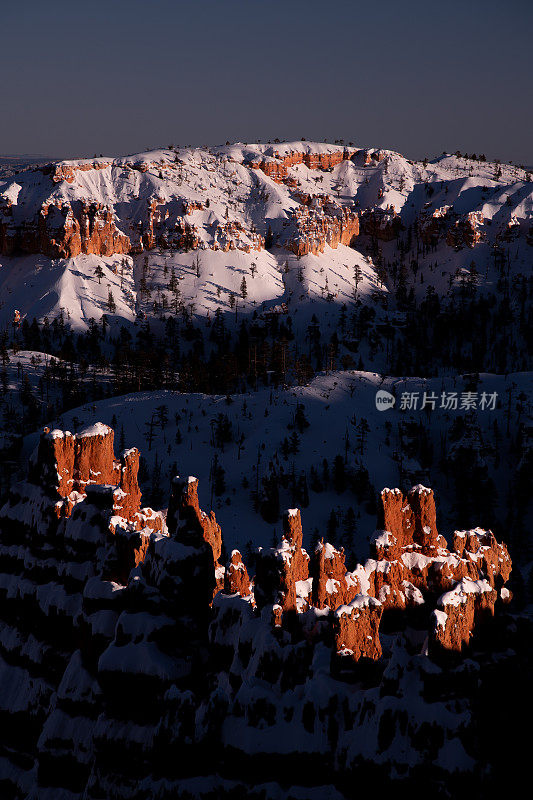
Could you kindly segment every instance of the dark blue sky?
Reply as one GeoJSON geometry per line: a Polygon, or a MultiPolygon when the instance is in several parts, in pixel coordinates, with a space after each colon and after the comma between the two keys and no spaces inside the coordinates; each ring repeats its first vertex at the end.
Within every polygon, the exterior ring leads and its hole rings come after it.
{"type": "Polygon", "coordinates": [[[345,0],[196,0],[190,3],[179,0],[4,0],[0,13],[2,68],[0,84],[0,153],[35,153],[65,157],[102,154],[119,155],[167,144],[212,144],[230,140],[283,139],[352,140],[359,146],[384,146],[414,157],[433,156],[445,150],[485,152],[487,156],[532,164],[531,44],[533,31],[533,3],[528,0],[474,0],[349,2],[345,0]]]}

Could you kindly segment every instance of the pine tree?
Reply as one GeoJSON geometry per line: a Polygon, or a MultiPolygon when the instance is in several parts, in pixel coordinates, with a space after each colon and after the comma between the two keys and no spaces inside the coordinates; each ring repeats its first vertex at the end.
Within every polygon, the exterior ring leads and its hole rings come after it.
{"type": "Polygon", "coordinates": [[[299,451],[300,440],[298,435],[296,431],[293,431],[289,439],[290,449],[291,454],[297,454],[299,451]]]}
{"type": "Polygon", "coordinates": [[[216,465],[214,469],[213,484],[214,494],[218,497],[222,495],[226,491],[225,470],[219,462],[215,453],[215,459],[217,459],[216,465]]]}
{"type": "Polygon", "coordinates": [[[355,291],[357,292],[358,287],[361,282],[363,278],[363,275],[361,266],[357,263],[354,268],[354,273],[355,291]]]}
{"type": "Polygon", "coordinates": [[[116,311],[116,305],[111,289],[109,289],[108,294],[107,306],[110,313],[115,313],[116,311]]]}
{"type": "Polygon", "coordinates": [[[178,282],[175,273],[174,266],[172,266],[171,269],[170,279],[169,280],[168,287],[171,292],[175,292],[176,288],[177,288],[178,282]]]}
{"type": "Polygon", "coordinates": [[[343,522],[343,535],[341,541],[346,550],[353,548],[354,542],[354,536],[357,529],[356,517],[354,509],[350,506],[346,511],[343,522]]]}
{"type": "Polygon", "coordinates": [[[341,493],[346,489],[346,478],[344,460],[342,455],[337,455],[334,460],[332,473],[333,479],[333,486],[336,492],[341,493]]]}
{"type": "Polygon", "coordinates": [[[310,473],[310,487],[312,491],[318,493],[323,491],[323,485],[318,474],[316,467],[311,466],[310,473]]]}
{"type": "Polygon", "coordinates": [[[104,272],[100,263],[98,263],[95,270],[94,276],[98,278],[98,282],[100,285],[101,281],[101,278],[104,277],[104,272]]]}
{"type": "Polygon", "coordinates": [[[363,455],[365,447],[367,435],[370,429],[367,420],[364,418],[362,418],[357,426],[358,442],[360,454],[363,455]]]}
{"type": "Polygon", "coordinates": [[[298,503],[301,507],[306,508],[309,504],[309,495],[307,481],[307,477],[305,471],[302,471],[298,479],[297,492],[298,503]]]}
{"type": "Polygon", "coordinates": [[[298,402],[297,407],[295,414],[294,422],[296,427],[301,434],[305,429],[309,427],[309,423],[305,415],[305,406],[298,402]]]}
{"type": "Polygon", "coordinates": [[[338,526],[338,519],[337,515],[333,509],[327,523],[327,528],[326,532],[328,542],[335,542],[338,526]]]}
{"type": "Polygon", "coordinates": [[[322,463],[323,471],[323,481],[325,488],[328,488],[330,479],[329,466],[328,462],[326,458],[324,458],[322,463]]]}

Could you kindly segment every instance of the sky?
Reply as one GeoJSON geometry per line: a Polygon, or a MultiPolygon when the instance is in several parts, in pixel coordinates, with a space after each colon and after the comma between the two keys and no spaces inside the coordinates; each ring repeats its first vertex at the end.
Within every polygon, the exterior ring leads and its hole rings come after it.
{"type": "Polygon", "coordinates": [[[533,31],[533,2],[529,0],[364,1],[354,0],[90,0],[3,0],[0,18],[2,77],[0,84],[0,154],[38,154],[58,158],[129,154],[160,146],[218,144],[228,141],[284,140],[353,141],[356,146],[389,148],[413,158],[433,157],[444,151],[485,153],[489,157],[532,166],[531,40],[533,31]]]}

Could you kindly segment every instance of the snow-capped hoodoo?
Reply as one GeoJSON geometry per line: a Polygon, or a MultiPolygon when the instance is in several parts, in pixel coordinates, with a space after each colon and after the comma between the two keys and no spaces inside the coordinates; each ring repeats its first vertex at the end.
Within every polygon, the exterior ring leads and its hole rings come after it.
{"type": "MultiPolygon", "coordinates": [[[[284,766],[286,756],[301,755],[301,769],[317,777],[321,762],[335,763],[338,786],[356,773],[365,786],[377,761],[386,780],[406,773],[427,781],[427,764],[438,764],[434,786],[469,780],[483,735],[470,711],[475,689],[464,667],[491,658],[490,646],[500,648],[511,562],[507,549],[487,530],[455,531],[452,550],[437,530],[433,491],[419,484],[405,495],[398,489],[383,489],[371,558],[347,572],[342,551],[321,539],[310,556],[304,548],[300,510],[286,511],[281,543],[258,551],[252,580],[238,550],[232,552],[224,577],[222,534],[214,516],[200,511],[196,478],[174,478],[166,522],[162,513],[141,508],[137,482],[138,452],[130,449],[115,461],[112,428],[99,424],[76,435],[60,430],[44,431],[26,482],[16,485],[0,512],[1,704],[3,760],[4,785],[10,795],[46,798],[133,798],[141,785],[147,797],[186,797],[188,781],[196,779],[198,796],[228,797],[248,784],[242,768],[260,770],[254,785],[284,766]],[[447,773],[450,747],[461,753],[454,776],[447,773]],[[451,694],[450,682],[463,676],[451,694]],[[217,775],[223,762],[225,777],[217,775]]],[[[510,657],[506,641],[494,662],[496,671],[510,657]]],[[[301,772],[292,779],[306,783],[301,772]]]]}

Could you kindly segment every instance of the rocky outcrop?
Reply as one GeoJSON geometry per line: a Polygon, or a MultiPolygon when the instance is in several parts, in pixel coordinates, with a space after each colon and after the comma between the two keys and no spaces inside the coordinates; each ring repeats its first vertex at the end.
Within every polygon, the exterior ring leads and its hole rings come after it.
{"type": "Polygon", "coordinates": [[[363,658],[374,660],[380,659],[382,652],[379,636],[379,629],[383,608],[379,600],[366,594],[358,594],[349,605],[343,605],[335,610],[334,619],[334,634],[336,651],[342,656],[348,656],[358,661],[363,658]]]}
{"type": "Polygon", "coordinates": [[[42,487],[53,497],[57,498],[55,509],[58,516],[70,516],[73,506],[84,498],[88,487],[94,485],[112,487],[114,514],[140,527],[147,525],[156,529],[161,527],[161,519],[149,509],[140,509],[141,494],[137,480],[139,465],[139,451],[135,448],[127,450],[116,461],[113,447],[114,431],[100,422],[78,434],[73,434],[68,431],[44,429],[37,450],[29,470],[29,480],[42,487]]]}
{"type": "Polygon", "coordinates": [[[361,215],[361,227],[363,233],[379,240],[390,241],[397,238],[403,227],[400,216],[395,211],[394,206],[391,205],[384,209],[382,208],[365,209],[361,215]]]}
{"type": "Polygon", "coordinates": [[[391,608],[403,608],[411,602],[418,605],[422,595],[434,605],[441,593],[451,588],[465,577],[477,580],[489,579],[492,585],[502,586],[509,578],[511,562],[505,545],[499,545],[491,532],[479,529],[464,535],[473,549],[469,550],[463,540],[463,532],[455,532],[454,537],[454,549],[450,551],[444,538],[437,533],[434,496],[431,490],[419,485],[415,487],[405,496],[398,490],[384,489],[381,494],[382,507],[378,519],[378,524],[386,527],[377,531],[373,540],[374,560],[367,561],[364,567],[364,574],[370,585],[370,592],[391,608]]]}
{"type": "Polygon", "coordinates": [[[198,496],[198,480],[193,477],[186,478],[174,477],[172,484],[172,490],[167,517],[167,524],[170,532],[181,530],[186,531],[194,544],[202,540],[210,545],[215,562],[220,558],[222,547],[222,537],[220,527],[216,521],[215,515],[212,510],[209,516],[204,512],[200,510],[198,496]]]}
{"type": "Polygon", "coordinates": [[[438,608],[433,612],[434,626],[431,632],[432,644],[436,645],[445,650],[461,651],[463,645],[468,645],[472,636],[476,624],[485,617],[494,615],[494,607],[497,597],[497,593],[487,579],[474,580],[465,576],[458,582],[454,588],[440,597],[438,603],[438,608]]]}
{"type": "Polygon", "coordinates": [[[259,250],[264,249],[265,243],[265,238],[255,231],[246,231],[243,225],[237,221],[228,221],[223,224],[217,225],[214,233],[212,249],[226,252],[234,250],[240,250],[248,253],[254,250],[259,250]]]}
{"type": "MultiPolygon", "coordinates": [[[[335,613],[331,618],[337,649],[357,660],[362,652],[367,657],[379,658],[378,641],[367,650],[369,614],[377,632],[382,613],[412,611],[416,613],[415,623],[419,625],[421,607],[428,607],[427,614],[443,599],[437,600],[443,592],[453,592],[463,579],[500,590],[510,576],[511,562],[505,545],[498,544],[491,532],[482,530],[454,533],[454,550],[450,551],[444,538],[437,531],[434,494],[431,489],[418,484],[405,495],[398,489],[384,489],[381,494],[381,505],[378,516],[379,528],[372,539],[372,557],[351,572],[346,571],[343,553],[328,543],[320,542],[311,561],[302,546],[301,517],[296,509],[285,514],[285,532],[278,547],[259,551],[254,593],[259,608],[271,607],[275,626],[284,625],[284,614],[296,611],[303,615],[309,610],[317,609],[335,613]],[[335,612],[344,607],[341,621],[335,612]],[[359,634],[362,638],[355,647],[354,642],[359,634]],[[371,603],[365,598],[373,598],[377,603],[371,603]],[[373,610],[359,613],[360,608],[373,610]],[[350,607],[357,600],[357,607],[350,607]]],[[[478,618],[467,603],[462,626],[470,633],[459,636],[461,642],[471,639],[478,618]]],[[[428,618],[425,623],[437,643],[457,650],[457,641],[448,636],[437,638],[428,618]]],[[[491,597],[495,602],[497,591],[491,597]]]]}
{"type": "MultiPolygon", "coordinates": [[[[510,592],[504,586],[510,577],[511,561],[506,546],[497,542],[492,532],[477,528],[470,531],[455,531],[453,537],[453,549],[461,559],[464,575],[451,589],[440,596],[433,617],[434,624],[430,634],[433,647],[461,652],[464,646],[468,645],[472,637],[476,626],[494,615],[496,602],[499,596],[504,602],[510,602],[510,592]]],[[[456,571],[454,577],[461,573],[456,571]]]]}
{"type": "Polygon", "coordinates": [[[276,151],[271,154],[260,157],[247,163],[251,169],[259,169],[279,184],[288,178],[288,169],[298,164],[305,164],[309,169],[318,170],[329,170],[341,163],[352,158],[354,151],[346,149],[337,149],[330,152],[307,152],[293,151],[283,154],[276,151]]]}
{"type": "Polygon", "coordinates": [[[97,160],[82,162],[63,162],[47,164],[41,168],[41,172],[45,175],[50,175],[51,179],[55,184],[64,181],[68,183],[73,183],[77,172],[85,172],[91,170],[102,170],[111,166],[113,162],[101,159],[97,160]]]}
{"type": "MultiPolygon", "coordinates": [[[[302,548],[303,536],[300,513],[299,509],[289,509],[284,516],[284,533],[278,547],[267,549],[260,549],[257,555],[255,585],[255,598],[260,609],[266,605],[278,607],[281,613],[297,611],[299,595],[296,584],[305,584],[309,576],[309,557],[306,551],[302,548]]],[[[303,599],[307,599],[307,592],[303,599]]]]}
{"type": "Polygon", "coordinates": [[[423,242],[427,245],[436,245],[441,237],[443,237],[450,221],[454,219],[455,215],[452,207],[448,205],[444,205],[431,211],[426,209],[421,212],[418,222],[418,231],[423,242]]]}
{"type": "Polygon", "coordinates": [[[323,252],[327,244],[335,250],[339,244],[350,246],[359,233],[359,215],[353,210],[341,205],[328,196],[313,196],[300,206],[295,209],[284,224],[285,228],[279,238],[284,248],[299,256],[305,255],[309,253],[316,255],[323,252]]]}
{"type": "Polygon", "coordinates": [[[42,253],[52,258],[72,258],[82,253],[108,256],[117,253],[124,254],[129,253],[131,246],[130,239],[118,229],[116,217],[112,208],[97,202],[55,202],[50,200],[44,202],[36,217],[23,218],[20,222],[15,222],[12,206],[0,205],[0,252],[4,255],[10,255],[17,252],[30,253],[42,253]]]}
{"type": "Polygon", "coordinates": [[[336,608],[341,605],[348,605],[360,591],[360,583],[357,577],[347,573],[344,558],[344,552],[338,550],[328,543],[324,544],[323,539],[316,547],[312,567],[313,605],[320,609],[327,608],[336,608]]]}
{"type": "Polygon", "coordinates": [[[473,248],[484,236],[480,229],[485,222],[482,213],[476,210],[459,217],[452,206],[445,205],[432,210],[422,210],[417,223],[419,236],[426,245],[437,246],[440,239],[445,239],[448,246],[458,249],[465,247],[473,248]]]}
{"type": "Polygon", "coordinates": [[[378,163],[384,159],[386,154],[381,150],[367,149],[363,151],[365,165],[370,165],[378,163]]]}
{"type": "Polygon", "coordinates": [[[498,543],[492,532],[479,528],[468,531],[455,531],[453,535],[453,549],[461,558],[479,563],[479,568],[486,576],[492,588],[501,588],[509,579],[511,571],[511,560],[506,545],[498,543]]]}
{"type": "Polygon", "coordinates": [[[459,249],[464,246],[472,248],[482,239],[482,233],[479,228],[484,224],[483,214],[478,211],[473,211],[456,220],[454,224],[448,231],[446,238],[446,242],[448,245],[459,249]]]}
{"type": "MultiPolygon", "coordinates": [[[[248,252],[265,248],[265,237],[252,225],[248,228],[240,219],[228,219],[232,190],[223,201],[226,205],[225,220],[210,212],[200,220],[194,218],[195,213],[206,212],[210,202],[172,195],[176,191],[159,193],[152,184],[146,190],[144,203],[130,200],[104,204],[100,191],[95,188],[95,202],[88,202],[86,189],[79,194],[85,199],[66,199],[77,195],[58,191],[62,185],[76,186],[77,182],[92,179],[92,172],[106,172],[106,181],[111,184],[116,179],[122,185],[132,171],[157,174],[160,180],[167,179],[181,186],[183,166],[182,159],[166,157],[159,161],[120,159],[113,161],[103,159],[75,162],[59,162],[41,167],[37,174],[46,176],[51,185],[42,187],[43,200],[36,212],[34,198],[26,200],[28,194],[16,182],[8,187],[0,198],[0,253],[6,255],[21,253],[42,253],[52,258],[72,258],[82,254],[109,256],[116,254],[137,254],[156,247],[189,250],[209,248],[226,252],[237,250],[248,252]]],[[[289,248],[296,252],[322,252],[326,242],[335,248],[341,242],[348,245],[358,233],[358,215],[340,206],[316,213],[304,212],[309,219],[293,220],[296,231],[289,248]]],[[[312,170],[328,170],[353,156],[353,151],[337,148],[331,151],[292,152],[281,155],[277,152],[245,164],[252,169],[261,169],[275,180],[296,186],[296,181],[287,174],[290,167],[302,163],[312,170]]]]}
{"type": "Polygon", "coordinates": [[[185,202],[179,203],[167,203],[157,196],[148,198],[146,202],[146,211],[134,226],[130,226],[130,239],[132,243],[132,252],[139,253],[157,246],[163,248],[173,247],[178,249],[191,250],[201,249],[202,245],[197,227],[192,221],[184,219],[194,209],[185,202]]]}
{"type": "MultiPolygon", "coordinates": [[[[200,509],[198,497],[198,480],[192,476],[185,479],[176,476],[172,482],[172,489],[167,516],[167,522],[169,533],[178,537],[182,541],[203,552],[207,544],[213,563],[213,585],[211,589],[211,597],[223,588],[225,569],[219,562],[222,550],[222,536],[220,527],[217,522],[213,511],[208,515],[200,509]]],[[[205,556],[209,565],[206,569],[209,574],[212,570],[209,556],[205,556]]]]}
{"type": "Polygon", "coordinates": [[[66,498],[73,492],[83,492],[87,483],[112,484],[117,476],[113,447],[114,431],[104,424],[97,424],[79,434],[73,434],[68,431],[45,429],[40,439],[36,457],[30,467],[30,479],[56,490],[61,497],[66,498]]]}
{"type": "Polygon", "coordinates": [[[224,590],[225,594],[233,594],[237,593],[243,597],[251,596],[253,588],[248,573],[247,569],[238,550],[233,550],[231,554],[230,560],[225,570],[224,583],[224,590]]]}

